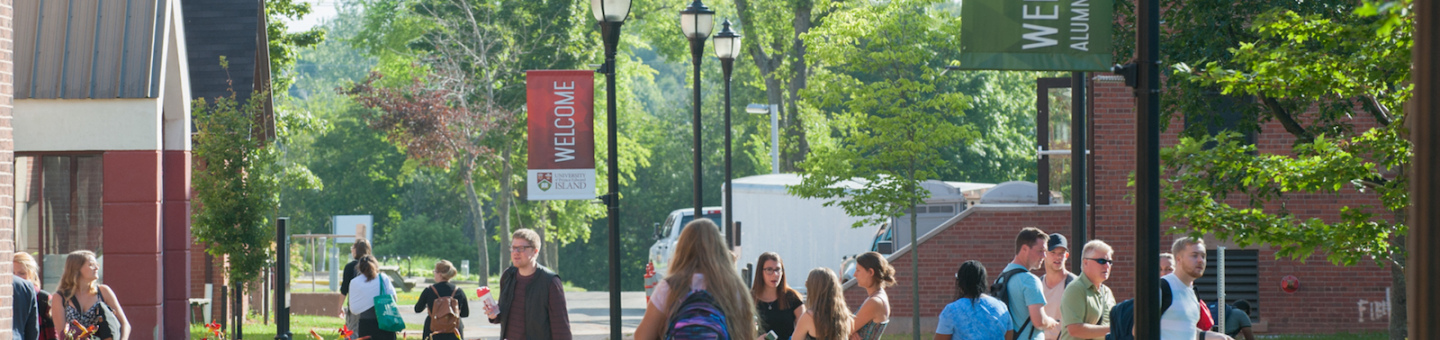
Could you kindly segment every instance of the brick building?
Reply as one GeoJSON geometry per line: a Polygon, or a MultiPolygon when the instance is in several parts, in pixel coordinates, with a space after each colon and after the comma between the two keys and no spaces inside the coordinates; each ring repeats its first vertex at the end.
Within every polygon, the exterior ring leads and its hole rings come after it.
{"type": "MultiPolygon", "coordinates": [[[[12,125],[14,101],[15,77],[14,53],[15,39],[14,25],[15,11],[12,0],[0,0],[0,256],[10,257],[16,249],[16,245],[12,240],[15,233],[15,220],[9,216],[14,216],[15,209],[14,164],[14,138],[12,125]]],[[[0,306],[9,306],[13,305],[12,294],[12,269],[9,261],[0,261],[0,282],[0,306]]],[[[0,331],[0,340],[13,339],[11,323],[13,318],[13,309],[0,307],[0,326],[4,326],[0,331]]]]}
{"type": "MultiPolygon", "coordinates": [[[[1391,285],[1390,270],[1366,261],[1351,267],[1332,266],[1320,253],[1302,262],[1276,258],[1274,249],[1263,246],[1240,247],[1211,239],[1206,243],[1213,257],[1218,246],[1227,246],[1229,278],[1227,284],[1228,299],[1245,298],[1257,306],[1253,314],[1257,333],[1323,333],[1387,329],[1389,317],[1388,290],[1391,285]],[[1300,289],[1293,294],[1281,291],[1280,281],[1291,274],[1300,280],[1300,289]]],[[[898,284],[888,289],[892,308],[891,332],[909,332],[912,304],[910,258],[918,254],[920,262],[920,291],[922,332],[933,333],[936,319],[944,305],[954,300],[954,274],[961,262],[980,259],[993,279],[1015,255],[1013,240],[1020,228],[1032,226],[1070,236],[1071,208],[1068,204],[987,204],[983,201],[920,237],[918,248],[900,248],[888,258],[896,268],[898,284]]],[[[1135,133],[1133,91],[1112,74],[1092,77],[1090,93],[1091,163],[1093,181],[1087,230],[1090,238],[1103,240],[1115,247],[1117,264],[1108,283],[1118,300],[1133,298],[1135,251],[1133,190],[1127,185],[1128,175],[1134,171],[1135,133]]],[[[1298,215],[1335,221],[1341,206],[1380,205],[1373,195],[1352,190],[1336,195],[1287,194],[1286,207],[1298,215]]],[[[1277,123],[1271,122],[1254,139],[1261,153],[1287,153],[1294,138],[1277,123]]],[[[1164,145],[1176,145],[1183,122],[1176,119],[1162,135],[1164,145]]],[[[1205,278],[1196,281],[1203,300],[1208,282],[1212,297],[1216,262],[1211,260],[1205,278]]],[[[856,307],[865,292],[848,282],[846,300],[856,307]]],[[[1174,235],[1164,235],[1161,250],[1167,251],[1174,235]]],[[[1356,126],[1375,124],[1366,117],[1357,117],[1356,126]]],[[[1178,227],[1173,223],[1162,222],[1162,228],[1178,227]]]]}

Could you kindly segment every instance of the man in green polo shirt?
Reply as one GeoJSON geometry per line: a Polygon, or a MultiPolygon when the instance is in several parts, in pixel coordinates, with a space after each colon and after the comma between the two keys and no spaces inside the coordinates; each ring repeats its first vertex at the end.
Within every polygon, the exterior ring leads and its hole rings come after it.
{"type": "Polygon", "coordinates": [[[1104,283],[1109,278],[1113,263],[1113,248],[1099,239],[1085,243],[1082,253],[1082,275],[1065,289],[1061,305],[1062,329],[1061,340],[1104,339],[1109,332],[1109,318],[1110,310],[1116,303],[1111,291],[1104,283]]]}

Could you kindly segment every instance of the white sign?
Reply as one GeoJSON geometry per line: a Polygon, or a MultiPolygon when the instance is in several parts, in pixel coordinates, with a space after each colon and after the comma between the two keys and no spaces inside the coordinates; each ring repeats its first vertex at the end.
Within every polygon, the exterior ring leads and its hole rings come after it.
{"type": "Polygon", "coordinates": [[[538,170],[534,169],[528,170],[527,195],[529,200],[585,200],[597,198],[596,186],[596,169],[550,169],[538,170]]]}
{"type": "MultiPolygon", "coordinates": [[[[373,241],[374,228],[372,215],[337,215],[332,217],[333,234],[342,235],[357,235],[357,230],[363,229],[365,235],[365,239],[373,241]]],[[[354,237],[336,237],[335,243],[354,243],[354,237]]]]}

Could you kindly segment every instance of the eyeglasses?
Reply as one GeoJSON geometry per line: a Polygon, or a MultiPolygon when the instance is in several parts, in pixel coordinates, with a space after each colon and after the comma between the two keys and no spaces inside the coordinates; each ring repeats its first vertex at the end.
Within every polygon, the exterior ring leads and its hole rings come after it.
{"type": "Polygon", "coordinates": [[[782,268],[776,267],[771,267],[767,268],[762,268],[763,273],[774,274],[780,274],[782,270],[782,268]]]}
{"type": "Polygon", "coordinates": [[[1113,260],[1101,258],[1088,258],[1086,259],[1094,261],[1097,263],[1101,265],[1112,265],[1116,262],[1113,260]]]}
{"type": "Polygon", "coordinates": [[[527,250],[535,249],[535,247],[531,246],[517,246],[519,247],[512,246],[509,250],[513,253],[518,253],[527,250]]]}

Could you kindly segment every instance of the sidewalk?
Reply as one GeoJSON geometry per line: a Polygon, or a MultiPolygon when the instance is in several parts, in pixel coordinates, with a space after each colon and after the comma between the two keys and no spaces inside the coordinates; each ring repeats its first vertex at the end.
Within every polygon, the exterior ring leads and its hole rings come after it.
{"type": "MultiPolygon", "coordinates": [[[[600,340],[609,338],[610,327],[609,292],[566,292],[566,299],[572,331],[575,339],[600,340]]],[[[622,333],[628,336],[634,332],[644,314],[646,300],[643,292],[621,292],[622,333]]],[[[466,339],[499,339],[500,325],[490,324],[478,304],[472,304],[470,317],[464,319],[466,339]]],[[[413,313],[413,306],[402,306],[402,314],[407,323],[423,324],[426,315],[419,313],[413,313]]]]}

